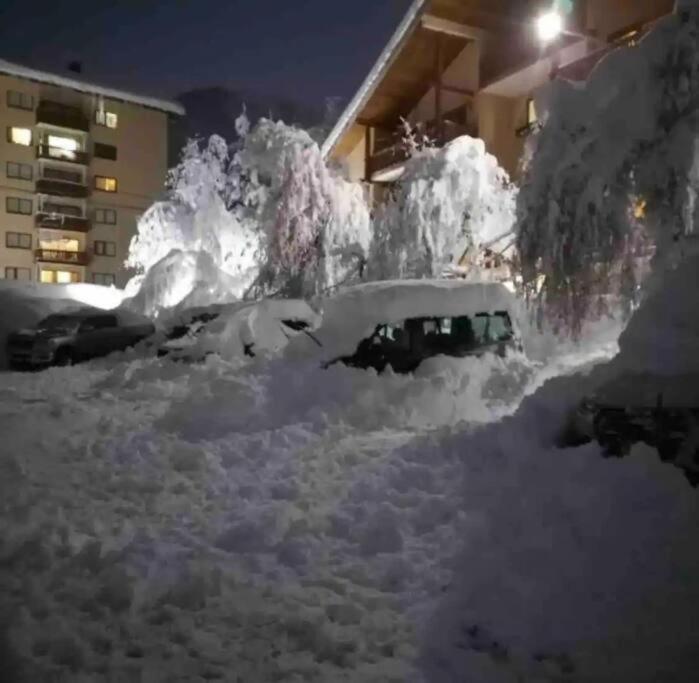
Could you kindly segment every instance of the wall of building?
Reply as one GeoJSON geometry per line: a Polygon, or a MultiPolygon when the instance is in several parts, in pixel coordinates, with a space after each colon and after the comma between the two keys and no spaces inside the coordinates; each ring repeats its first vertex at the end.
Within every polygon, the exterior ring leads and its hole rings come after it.
{"type": "Polygon", "coordinates": [[[167,170],[168,115],[164,112],[131,103],[101,98],[68,89],[0,74],[0,278],[5,277],[5,267],[31,268],[31,280],[39,280],[41,267],[74,270],[82,280],[92,281],[94,274],[114,275],[118,286],[124,286],[131,275],[123,266],[131,239],[135,235],[138,218],[162,192],[167,170]],[[91,222],[89,233],[36,228],[34,216],[9,214],[6,210],[6,197],[24,197],[31,200],[33,214],[39,209],[39,195],[35,193],[35,181],[39,174],[40,165],[57,166],[55,162],[36,161],[36,146],[39,130],[48,131],[79,139],[89,157],[89,166],[65,164],[65,168],[83,169],[84,180],[91,192],[86,200],[64,200],[82,206],[91,222]],[[90,261],[86,268],[61,265],[36,264],[33,250],[39,247],[41,238],[58,238],[62,236],[79,240],[80,249],[88,253],[90,261]],[[36,107],[42,99],[80,109],[91,123],[89,133],[36,125],[36,107]],[[31,147],[8,143],[6,130],[9,125],[32,129],[34,133],[31,147]],[[7,106],[7,93],[10,89],[34,97],[34,109],[30,111],[7,106]],[[7,177],[7,161],[12,161],[32,165],[33,180],[18,180],[7,177]],[[6,232],[25,232],[32,235],[31,250],[6,247],[6,232]],[[95,123],[95,111],[98,107],[118,116],[117,127],[113,129],[95,123]],[[116,160],[98,158],[93,155],[95,143],[114,145],[118,151],[116,160]],[[98,175],[117,179],[117,192],[106,192],[96,189],[95,179],[98,175]],[[99,223],[94,220],[97,209],[111,209],[117,212],[117,225],[99,223]],[[113,242],[116,246],[116,256],[95,255],[94,250],[95,241],[113,242]]]}
{"type": "Polygon", "coordinates": [[[673,11],[674,0],[613,0],[587,0],[586,23],[586,30],[595,32],[598,38],[604,39],[613,34],[640,22],[652,20],[662,15],[673,11]]]}
{"type": "Polygon", "coordinates": [[[509,173],[511,177],[516,178],[519,162],[524,146],[523,138],[517,136],[517,131],[526,119],[526,97],[516,98],[511,98],[481,93],[476,97],[476,109],[478,117],[479,135],[484,141],[488,152],[496,157],[503,168],[509,173]]]}

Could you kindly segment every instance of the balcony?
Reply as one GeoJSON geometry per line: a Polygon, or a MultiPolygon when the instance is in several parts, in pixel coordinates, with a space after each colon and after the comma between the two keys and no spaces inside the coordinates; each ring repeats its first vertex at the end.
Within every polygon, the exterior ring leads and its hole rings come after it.
{"type": "Polygon", "coordinates": [[[39,104],[36,113],[36,120],[38,124],[42,123],[63,128],[89,132],[90,126],[90,120],[79,108],[67,106],[60,103],[43,100],[39,104]]]}
{"type": "Polygon", "coordinates": [[[90,230],[90,222],[87,218],[54,212],[40,212],[36,214],[35,221],[36,226],[40,228],[63,230],[86,233],[90,230]]]}
{"type": "Polygon", "coordinates": [[[37,249],[35,252],[35,261],[42,262],[82,266],[86,266],[89,260],[87,252],[73,251],[66,251],[47,249],[37,249]]]}
{"type": "Polygon", "coordinates": [[[63,179],[53,178],[38,178],[35,185],[36,193],[58,196],[83,199],[88,197],[89,193],[89,189],[82,181],[78,182],[63,179]]]}
{"type": "Polygon", "coordinates": [[[39,159],[47,159],[79,164],[86,165],[89,163],[89,158],[87,153],[78,151],[74,151],[48,145],[40,144],[36,149],[36,157],[39,159]]]}
{"type": "MultiPolygon", "coordinates": [[[[403,140],[403,133],[398,133],[385,138],[381,141],[377,141],[377,148],[369,160],[368,168],[370,177],[393,166],[397,166],[405,162],[409,156],[407,148],[403,140]]],[[[442,146],[460,136],[467,135],[477,138],[477,131],[475,125],[465,125],[446,120],[442,122],[441,131],[434,121],[425,125],[421,134],[438,146],[442,146]]]]}

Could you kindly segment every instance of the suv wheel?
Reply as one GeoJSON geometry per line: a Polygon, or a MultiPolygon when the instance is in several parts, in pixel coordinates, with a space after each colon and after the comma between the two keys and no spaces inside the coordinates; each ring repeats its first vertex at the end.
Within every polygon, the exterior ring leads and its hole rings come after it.
{"type": "Polygon", "coordinates": [[[73,351],[69,348],[59,348],[56,352],[54,359],[54,365],[63,367],[72,365],[75,363],[75,359],[73,351]]]}

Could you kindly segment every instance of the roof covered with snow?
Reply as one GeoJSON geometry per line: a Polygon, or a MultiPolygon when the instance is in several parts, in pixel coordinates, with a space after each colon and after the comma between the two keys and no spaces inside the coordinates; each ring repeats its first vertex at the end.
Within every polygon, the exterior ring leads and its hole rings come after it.
{"type": "Polygon", "coordinates": [[[170,101],[111,88],[56,74],[37,70],[0,59],[0,73],[12,76],[75,90],[83,93],[99,95],[110,99],[123,101],[181,116],[186,113],[184,107],[178,103],[170,101]]]}

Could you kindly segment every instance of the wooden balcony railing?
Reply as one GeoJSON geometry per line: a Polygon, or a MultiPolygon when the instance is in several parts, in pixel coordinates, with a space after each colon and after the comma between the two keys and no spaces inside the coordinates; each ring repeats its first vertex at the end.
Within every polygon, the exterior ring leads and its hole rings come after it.
{"type": "Polygon", "coordinates": [[[35,261],[72,265],[86,266],[89,260],[87,252],[73,251],[67,251],[48,249],[39,249],[35,250],[35,261]]]}
{"type": "Polygon", "coordinates": [[[38,212],[35,219],[37,227],[51,229],[65,230],[84,233],[88,232],[90,228],[90,220],[84,217],[73,216],[54,212],[38,212]]]}

